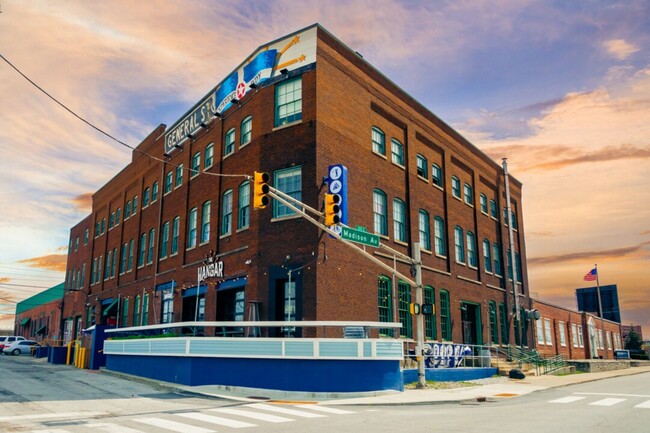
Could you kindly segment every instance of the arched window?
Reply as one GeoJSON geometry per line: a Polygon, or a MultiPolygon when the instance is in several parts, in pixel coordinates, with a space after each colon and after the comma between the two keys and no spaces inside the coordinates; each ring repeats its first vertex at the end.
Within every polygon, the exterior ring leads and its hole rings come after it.
{"type": "Polygon", "coordinates": [[[420,177],[428,180],[428,163],[427,159],[423,156],[419,154],[416,157],[417,175],[420,177]]]}
{"type": "Polygon", "coordinates": [[[457,263],[465,264],[465,249],[464,242],[463,229],[459,226],[455,226],[454,232],[455,234],[455,258],[457,263]]]}
{"type": "Polygon", "coordinates": [[[372,127],[372,148],[373,152],[383,155],[387,154],[386,153],[385,146],[385,134],[381,129],[377,127],[372,127]]]}
{"type": "Polygon", "coordinates": [[[386,195],[383,191],[379,189],[375,189],[373,192],[373,204],[374,226],[374,232],[377,234],[386,236],[388,235],[387,218],[387,199],[386,195]]]}
{"type": "Polygon", "coordinates": [[[442,256],[446,256],[445,226],[442,218],[437,215],[434,219],[434,228],[435,250],[435,254],[442,256]]]}
{"type": "Polygon", "coordinates": [[[393,211],[394,233],[394,240],[399,241],[406,242],[406,217],[405,206],[404,202],[399,199],[395,198],[393,201],[393,211]]]}
{"type": "Polygon", "coordinates": [[[418,217],[419,217],[419,233],[420,247],[427,251],[431,251],[430,227],[429,214],[424,210],[420,209],[418,217]]]}
{"type": "Polygon", "coordinates": [[[475,268],[477,267],[476,241],[475,236],[472,232],[468,231],[467,234],[467,253],[468,265],[475,268]]]}

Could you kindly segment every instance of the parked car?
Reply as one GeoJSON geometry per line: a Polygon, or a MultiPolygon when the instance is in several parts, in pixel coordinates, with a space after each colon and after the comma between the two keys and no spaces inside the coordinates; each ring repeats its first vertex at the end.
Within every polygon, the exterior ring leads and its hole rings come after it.
{"type": "Polygon", "coordinates": [[[11,344],[12,343],[16,341],[26,340],[26,338],[21,336],[0,336],[0,351],[11,344]]]}
{"type": "Polygon", "coordinates": [[[41,345],[37,342],[32,340],[18,340],[3,348],[3,353],[6,355],[16,355],[25,354],[30,355],[33,347],[37,347],[41,345]]]}

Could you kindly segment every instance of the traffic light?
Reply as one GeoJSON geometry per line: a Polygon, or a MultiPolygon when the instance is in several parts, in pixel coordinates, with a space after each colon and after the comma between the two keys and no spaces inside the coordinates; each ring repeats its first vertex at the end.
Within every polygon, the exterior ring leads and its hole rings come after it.
{"type": "Polygon", "coordinates": [[[420,304],[416,303],[410,303],[410,314],[413,315],[419,315],[421,311],[420,306],[420,304]]]}
{"type": "Polygon", "coordinates": [[[253,204],[255,209],[263,209],[270,203],[270,199],[268,195],[270,189],[268,184],[269,178],[268,173],[264,172],[259,172],[255,171],[254,176],[254,199],[253,204]]]}
{"type": "Polygon", "coordinates": [[[330,226],[338,224],[340,221],[340,215],[339,217],[340,207],[339,205],[340,201],[340,196],[337,194],[329,194],[325,193],[325,225],[330,226]]]}
{"type": "Polygon", "coordinates": [[[423,303],[421,307],[421,313],[424,315],[433,315],[435,312],[435,306],[431,303],[423,303]]]}

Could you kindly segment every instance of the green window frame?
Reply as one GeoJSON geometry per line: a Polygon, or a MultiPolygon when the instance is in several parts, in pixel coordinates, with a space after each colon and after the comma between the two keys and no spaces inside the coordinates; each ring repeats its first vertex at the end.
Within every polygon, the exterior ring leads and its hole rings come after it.
{"type": "Polygon", "coordinates": [[[135,240],[131,239],[129,243],[129,255],[127,265],[127,272],[128,272],[132,271],[133,267],[133,262],[135,246],[135,240]]]}
{"type": "Polygon", "coordinates": [[[489,240],[484,238],[483,243],[483,248],[484,268],[486,273],[492,273],[493,267],[492,269],[492,264],[491,245],[489,240]]]}
{"type": "Polygon", "coordinates": [[[385,145],[385,135],[383,131],[379,128],[373,125],[372,130],[372,148],[373,152],[380,154],[385,156],[386,152],[385,145]]]}
{"type": "MultiPolygon", "coordinates": [[[[300,166],[288,168],[274,171],[274,184],[276,188],[297,200],[302,200],[302,167],[300,166]]],[[[295,215],[295,212],[277,200],[273,200],[273,218],[281,218],[295,215]]]]}
{"type": "MultiPolygon", "coordinates": [[[[378,309],[379,321],[388,323],[393,322],[392,305],[392,286],[391,279],[381,274],[378,279],[378,309]]],[[[392,336],[392,328],[381,328],[379,331],[380,335],[392,336]]]]}
{"type": "Polygon", "coordinates": [[[150,199],[150,188],[148,187],[144,189],[143,194],[142,203],[142,207],[143,209],[147,207],[149,205],[150,199]]]}
{"type": "Polygon", "coordinates": [[[496,201],[492,199],[490,199],[490,214],[493,219],[497,219],[498,214],[496,201]]]}
{"type": "MultiPolygon", "coordinates": [[[[155,202],[158,198],[158,194],[159,190],[158,181],[156,181],[152,184],[151,195],[151,203],[155,202]]],[[[119,219],[119,208],[118,210],[118,221],[119,219]]]]}
{"type": "Polygon", "coordinates": [[[229,189],[223,193],[222,200],[222,204],[221,211],[222,209],[221,232],[221,236],[230,235],[232,230],[232,218],[233,196],[233,190],[229,189]]]}
{"type": "Polygon", "coordinates": [[[406,242],[406,212],[405,205],[403,201],[397,198],[393,199],[393,212],[394,234],[394,239],[397,241],[406,242]]]}
{"type": "Polygon", "coordinates": [[[404,166],[404,151],[403,144],[395,138],[391,138],[391,144],[392,162],[402,167],[404,166]]]}
{"type": "Polygon", "coordinates": [[[252,136],[252,116],[248,116],[241,122],[240,133],[240,148],[251,142],[252,136]]]}
{"type": "Polygon", "coordinates": [[[172,230],[172,239],[170,251],[170,255],[173,255],[178,253],[179,244],[180,222],[180,217],[177,216],[173,221],[172,230]]]}
{"type": "Polygon", "coordinates": [[[202,244],[208,242],[210,238],[210,230],[211,208],[211,201],[205,201],[202,206],[202,210],[200,242],[202,244]]]}
{"type": "Polygon", "coordinates": [[[441,167],[437,164],[433,163],[431,167],[432,175],[432,183],[436,186],[443,189],[442,171],[441,167]]]}
{"type": "Polygon", "coordinates": [[[146,240],[147,235],[146,233],[142,233],[140,237],[139,249],[137,265],[138,268],[142,267],[145,263],[146,253],[146,249],[147,245],[146,240]]]}
{"type": "Polygon", "coordinates": [[[200,164],[201,156],[201,152],[199,151],[194,154],[192,158],[191,165],[190,174],[190,178],[192,178],[196,177],[200,173],[200,169],[201,163],[200,164]]]}
{"type": "Polygon", "coordinates": [[[230,128],[227,132],[225,136],[224,152],[224,156],[227,156],[233,153],[234,153],[235,147],[234,142],[235,144],[235,128],[230,128]]]}
{"type": "Polygon", "coordinates": [[[214,143],[211,143],[206,147],[205,152],[204,165],[204,169],[208,169],[209,168],[213,165],[214,157],[214,143]]]}
{"type": "Polygon", "coordinates": [[[145,294],[143,297],[142,304],[142,317],[141,321],[143,327],[144,326],[148,325],[149,304],[149,294],[145,294]]]}
{"type": "Polygon", "coordinates": [[[120,326],[122,327],[126,327],[130,325],[128,325],[129,313],[129,298],[121,298],[123,299],[122,306],[122,316],[120,326]]]}
{"type": "Polygon", "coordinates": [[[434,314],[430,315],[425,315],[425,335],[428,340],[433,340],[437,339],[436,319],[435,304],[435,291],[433,287],[429,286],[424,286],[423,295],[423,299],[424,303],[428,303],[434,305],[434,314]]]}
{"type": "Polygon", "coordinates": [[[250,221],[250,181],[245,181],[239,186],[238,193],[238,231],[249,227],[250,221]]]}
{"type": "Polygon", "coordinates": [[[487,215],[488,211],[488,203],[487,196],[483,193],[481,193],[479,197],[481,212],[487,215]]]}
{"type": "Polygon", "coordinates": [[[446,256],[445,228],[444,220],[439,216],[434,217],[434,231],[435,253],[441,256],[446,256]]]}
{"type": "Polygon", "coordinates": [[[147,264],[151,264],[153,261],[155,242],[155,229],[152,228],[149,232],[149,245],[147,253],[147,264]]]}
{"type": "Polygon", "coordinates": [[[495,301],[489,301],[489,316],[490,338],[491,342],[495,344],[499,343],[498,327],[497,318],[497,307],[495,301]]]}
{"type": "Polygon", "coordinates": [[[402,325],[402,331],[400,335],[404,337],[411,338],[413,337],[411,316],[410,312],[411,294],[411,286],[404,282],[400,281],[398,283],[398,311],[400,322],[402,325]]]}
{"type": "Polygon", "coordinates": [[[422,209],[419,210],[418,219],[420,247],[427,251],[431,251],[430,223],[429,213],[422,209]]]}
{"type": "Polygon", "coordinates": [[[141,326],[140,317],[140,304],[141,300],[140,295],[136,295],[134,299],[133,317],[132,324],[134,326],[141,326]]]}
{"type": "Polygon", "coordinates": [[[449,291],[442,289],[444,290],[440,290],[440,315],[441,337],[443,341],[451,341],[452,339],[451,319],[450,312],[450,304],[449,291]]]}
{"type": "Polygon", "coordinates": [[[452,195],[456,198],[460,199],[461,197],[460,185],[460,181],[458,177],[454,176],[452,176],[452,195]]]}
{"type": "Polygon", "coordinates": [[[187,249],[196,247],[197,241],[197,221],[198,211],[196,207],[195,207],[190,210],[188,218],[188,226],[187,249]]]}
{"type": "Polygon", "coordinates": [[[276,84],[275,113],[275,125],[276,127],[288,124],[302,120],[302,80],[300,76],[296,78],[276,84]]]}
{"type": "Polygon", "coordinates": [[[503,274],[503,269],[501,257],[501,250],[500,246],[496,243],[494,243],[493,246],[493,250],[494,270],[494,274],[497,276],[502,276],[503,274]]]}
{"type": "Polygon", "coordinates": [[[373,189],[373,208],[374,230],[375,234],[386,236],[388,235],[387,216],[387,196],[382,190],[378,189],[373,189]]]}
{"type": "Polygon", "coordinates": [[[473,205],[473,192],[472,188],[468,183],[464,183],[464,199],[465,203],[471,206],[473,205]]]}
{"type": "Polygon", "coordinates": [[[170,224],[169,222],[165,222],[162,227],[162,231],[160,241],[160,258],[163,259],[168,256],[169,240],[169,230],[170,224]]]}
{"type": "Polygon", "coordinates": [[[509,340],[508,330],[507,323],[506,308],[504,303],[499,303],[499,324],[501,336],[501,340],[502,344],[508,344],[509,340]]]}
{"type": "Polygon", "coordinates": [[[176,169],[176,177],[175,188],[177,188],[181,186],[183,181],[183,164],[180,164],[176,169]]]}
{"type": "Polygon", "coordinates": [[[454,230],[455,238],[455,256],[456,262],[461,264],[465,264],[465,250],[463,230],[460,226],[455,226],[454,230]]]}
{"type": "Polygon", "coordinates": [[[474,234],[470,231],[466,232],[467,247],[466,245],[467,251],[467,260],[468,260],[467,264],[471,267],[476,268],[478,263],[476,251],[476,239],[474,234]]]}
{"type": "Polygon", "coordinates": [[[428,162],[426,158],[422,155],[418,154],[417,156],[416,154],[416,163],[417,175],[420,177],[428,180],[428,162]]]}
{"type": "Polygon", "coordinates": [[[173,173],[171,170],[170,172],[166,173],[165,178],[164,190],[164,194],[167,194],[171,192],[173,183],[173,173]]]}

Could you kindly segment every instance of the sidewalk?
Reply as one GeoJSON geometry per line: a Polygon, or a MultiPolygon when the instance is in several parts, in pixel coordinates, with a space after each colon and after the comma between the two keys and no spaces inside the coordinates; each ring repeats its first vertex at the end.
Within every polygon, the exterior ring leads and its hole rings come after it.
{"type": "Polygon", "coordinates": [[[650,366],[632,367],[627,369],[592,373],[582,373],[559,376],[548,375],[542,376],[530,376],[520,380],[504,378],[496,382],[478,386],[447,389],[409,389],[402,392],[389,392],[375,393],[371,396],[343,398],[347,396],[333,394],[329,395],[303,392],[288,392],[230,387],[206,386],[197,386],[193,387],[168,385],[178,390],[189,393],[207,396],[243,401],[253,401],[258,402],[262,400],[283,401],[291,401],[297,403],[315,403],[323,405],[417,405],[462,402],[479,402],[488,400],[492,401],[500,399],[520,396],[541,390],[627,375],[641,374],[650,372],[650,366]]]}

